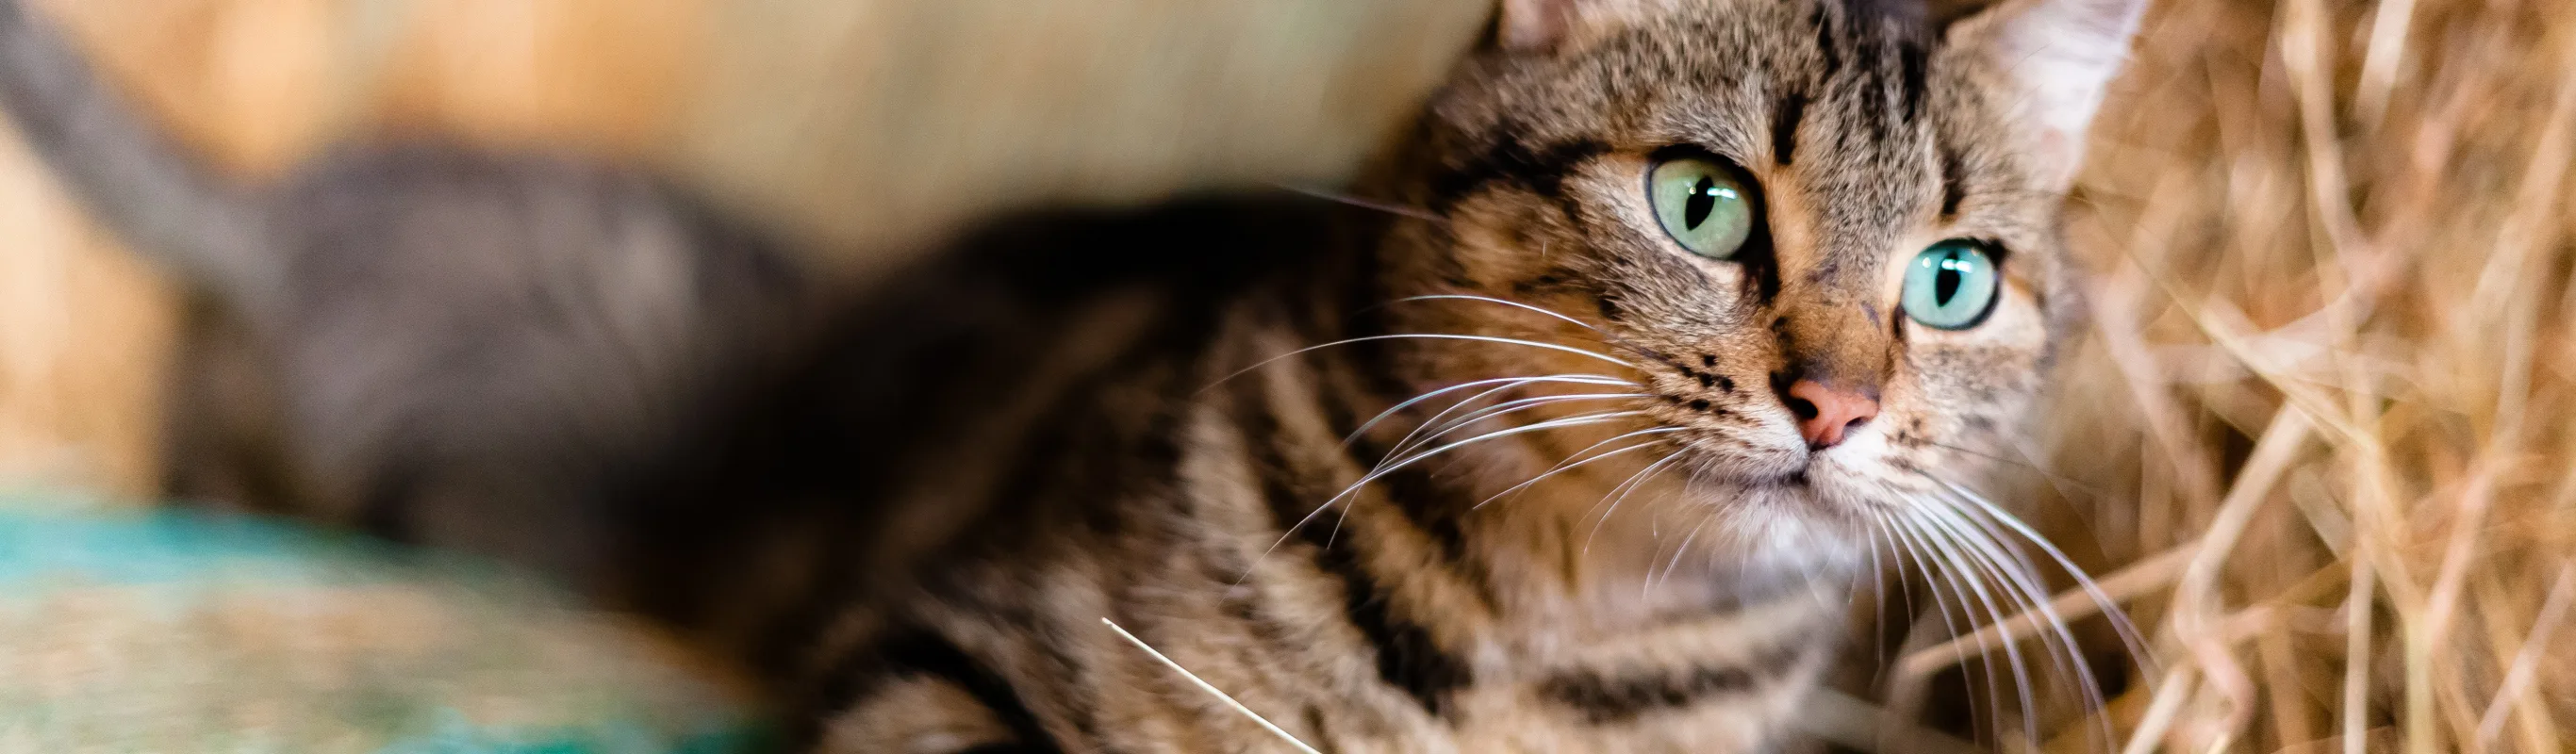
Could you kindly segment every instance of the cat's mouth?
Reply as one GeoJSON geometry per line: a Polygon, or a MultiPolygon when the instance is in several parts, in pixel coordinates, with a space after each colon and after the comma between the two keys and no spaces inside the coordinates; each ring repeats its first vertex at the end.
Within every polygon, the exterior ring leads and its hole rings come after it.
{"type": "Polygon", "coordinates": [[[1829,515],[1849,514],[1879,502],[1866,493],[1874,476],[1865,467],[1872,463],[1850,449],[1814,451],[1804,447],[1781,444],[1749,445],[1741,443],[1697,439],[1684,442],[1677,452],[1685,457],[1681,462],[1693,477],[1692,487],[1708,491],[1712,504],[1727,505],[1731,498],[1778,502],[1829,515]]]}

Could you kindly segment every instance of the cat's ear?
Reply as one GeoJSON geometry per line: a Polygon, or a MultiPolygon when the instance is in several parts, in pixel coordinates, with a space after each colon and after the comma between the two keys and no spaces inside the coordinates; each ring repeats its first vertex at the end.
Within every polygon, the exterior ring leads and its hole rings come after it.
{"type": "Polygon", "coordinates": [[[1516,52],[1545,52],[1559,49],[1569,44],[1623,27],[1659,9],[1673,4],[1673,0],[1499,0],[1489,43],[1501,49],[1516,52]]]}
{"type": "Polygon", "coordinates": [[[2126,59],[2147,0],[2003,0],[1948,27],[1948,44],[1955,50],[1983,57],[2010,90],[1991,100],[2006,108],[2005,115],[2025,124],[2039,143],[2031,146],[2040,178],[2053,188],[2070,186],[2083,157],[2086,131],[2102,100],[2106,89],[2126,59]]]}

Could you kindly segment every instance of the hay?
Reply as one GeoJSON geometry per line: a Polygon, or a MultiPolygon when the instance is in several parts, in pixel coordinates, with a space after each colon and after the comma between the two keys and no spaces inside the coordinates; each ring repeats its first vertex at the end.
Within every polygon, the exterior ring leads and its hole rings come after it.
{"type": "MultiPolygon", "coordinates": [[[[2089,751],[2105,747],[2094,726],[2108,722],[2125,751],[2566,751],[2576,737],[2576,627],[2566,626],[2576,591],[2576,375],[2576,286],[2571,286],[2569,162],[2576,131],[2576,4],[2562,0],[2279,0],[2158,0],[2136,59],[2099,124],[2070,235],[2089,263],[2090,339],[2068,354],[2061,412],[2032,454],[2056,473],[2030,482],[2028,514],[2115,588],[2152,642],[2155,664],[2118,681],[2107,707],[2043,703],[2033,745],[2012,708],[1949,716],[1950,727],[2010,750],[2089,751]]],[[[1913,650],[1888,674],[1899,682],[1940,671],[1960,691],[1950,647],[1913,650]]],[[[2119,665],[2118,642],[2098,619],[2081,621],[2098,666],[2119,665]]],[[[2041,700],[2075,697],[2042,677],[2032,682],[2041,700]]],[[[1939,709],[1895,712],[1942,722],[1939,709]]],[[[2090,603],[2071,591],[2061,607],[2090,603]]]]}

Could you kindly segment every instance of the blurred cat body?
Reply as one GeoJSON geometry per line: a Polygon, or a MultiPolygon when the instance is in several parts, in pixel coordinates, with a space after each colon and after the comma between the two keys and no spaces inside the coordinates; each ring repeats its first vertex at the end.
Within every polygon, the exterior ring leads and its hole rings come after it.
{"type": "Polygon", "coordinates": [[[137,250],[167,264],[194,295],[172,391],[165,480],[174,496],[289,511],[519,560],[586,584],[602,583],[603,525],[596,517],[638,458],[676,439],[706,395],[802,307],[816,289],[760,231],[729,221],[646,173],[556,155],[496,155],[429,143],[348,146],[321,157],[272,187],[237,184],[211,173],[128,109],[60,38],[7,2],[0,88],[22,137],[60,171],[70,189],[137,250]]]}
{"type": "Polygon", "coordinates": [[[1303,742],[1325,751],[1759,751],[1781,746],[1842,633],[1846,591],[1889,522],[1981,475],[2040,393],[2073,295],[2055,229],[2084,129],[2137,18],[2137,0],[2011,0],[1937,30],[1915,15],[1830,0],[1502,0],[1492,32],[1355,189],[1379,210],[1292,196],[1209,198],[1138,211],[1040,213],[994,223],[853,305],[828,304],[750,235],[615,171],[383,154],[290,190],[253,195],[203,179],[77,75],[28,67],[71,59],[9,9],[0,92],[36,143],[110,220],[236,304],[283,417],[281,453],[365,482],[314,493],[320,514],[439,544],[511,521],[521,540],[462,543],[587,576],[604,594],[739,651],[776,685],[805,746],[827,751],[1209,751],[1288,746],[1102,627],[1109,617],[1303,742]],[[1959,238],[1982,251],[1936,259],[1945,302],[1983,259],[1993,298],[1971,319],[1939,320],[1912,303],[1917,261],[1959,238]],[[1721,178],[1752,219],[1722,250],[1693,245],[1721,178]],[[1695,172],[1683,228],[1660,202],[1675,165],[1695,172]],[[444,324],[422,337],[356,321],[377,313],[444,324]]]}

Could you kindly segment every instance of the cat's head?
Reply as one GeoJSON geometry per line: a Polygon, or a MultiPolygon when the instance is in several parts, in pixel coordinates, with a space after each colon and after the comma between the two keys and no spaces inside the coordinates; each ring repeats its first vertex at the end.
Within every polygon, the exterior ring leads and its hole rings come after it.
{"type": "Polygon", "coordinates": [[[1407,306],[1403,329],[1542,341],[1596,352],[1624,365],[1553,349],[1476,341],[1430,368],[1433,385],[1509,376],[1595,374],[1627,381],[1637,400],[1546,405],[1521,414],[1534,421],[1629,409],[1589,429],[1661,444],[1630,459],[1672,457],[1660,473],[1687,478],[1687,495],[1723,510],[1739,535],[1797,547],[1866,542],[1851,522],[1893,514],[1976,481],[2000,459],[2017,457],[2015,434],[2039,395],[2076,298],[2059,230],[2059,210],[2081,157],[2084,130],[2125,53],[2143,0],[2008,0],[1938,27],[1921,14],[1844,0],[1502,0],[1489,36],[1430,105],[1408,150],[1387,163],[1371,188],[1439,218],[1399,221],[1386,263],[1397,296],[1483,296],[1569,315],[1580,324],[1490,302],[1445,298],[1435,314],[1407,306]]]}

